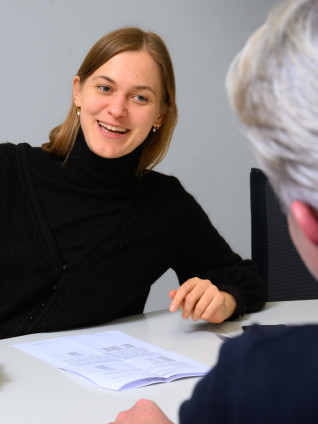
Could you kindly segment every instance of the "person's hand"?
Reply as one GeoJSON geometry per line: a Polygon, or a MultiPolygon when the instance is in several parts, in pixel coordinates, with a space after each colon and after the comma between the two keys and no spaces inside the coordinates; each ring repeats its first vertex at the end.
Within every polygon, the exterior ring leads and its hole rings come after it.
{"type": "Polygon", "coordinates": [[[196,277],[188,280],[180,286],[178,290],[171,290],[169,295],[172,300],[169,310],[173,312],[180,308],[182,309],[182,318],[187,319],[191,316],[194,322],[201,319],[214,323],[221,323],[232,315],[236,308],[236,302],[233,296],[226,292],[219,291],[219,289],[208,280],[203,280],[196,277]]]}
{"type": "Polygon", "coordinates": [[[173,424],[157,405],[153,402],[145,399],[141,399],[131,408],[129,410],[121,412],[117,415],[116,421],[109,423],[110,424],[173,424]]]}

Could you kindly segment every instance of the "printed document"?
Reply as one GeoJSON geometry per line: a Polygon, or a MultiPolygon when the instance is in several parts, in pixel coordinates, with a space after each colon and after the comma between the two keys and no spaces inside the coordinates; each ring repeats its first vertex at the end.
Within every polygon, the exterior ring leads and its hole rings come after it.
{"type": "Polygon", "coordinates": [[[116,390],[121,390],[143,386],[156,383],[169,382],[176,379],[204,375],[209,371],[209,367],[186,357],[170,351],[166,351],[154,345],[139,340],[119,331],[108,331],[93,334],[62,337],[13,345],[17,348],[40,359],[49,363],[60,369],[74,374],[90,381],[101,388],[116,390]]]}

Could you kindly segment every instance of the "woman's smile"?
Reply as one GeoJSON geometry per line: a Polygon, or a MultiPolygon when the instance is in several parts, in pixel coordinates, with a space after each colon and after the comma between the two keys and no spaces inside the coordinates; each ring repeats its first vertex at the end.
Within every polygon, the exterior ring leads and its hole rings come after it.
{"type": "Polygon", "coordinates": [[[100,122],[102,121],[97,121],[98,123],[99,129],[102,133],[104,135],[108,137],[115,138],[119,138],[128,133],[129,131],[128,129],[104,123],[100,122]]]}

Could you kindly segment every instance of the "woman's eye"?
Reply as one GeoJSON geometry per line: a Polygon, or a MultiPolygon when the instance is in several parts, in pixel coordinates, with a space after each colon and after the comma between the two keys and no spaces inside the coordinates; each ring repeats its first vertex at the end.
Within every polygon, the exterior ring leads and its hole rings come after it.
{"type": "Polygon", "coordinates": [[[103,92],[107,93],[111,91],[110,87],[108,86],[99,86],[99,89],[103,92]]]}
{"type": "Polygon", "coordinates": [[[136,95],[135,98],[138,102],[145,103],[149,100],[145,97],[141,95],[136,95]]]}

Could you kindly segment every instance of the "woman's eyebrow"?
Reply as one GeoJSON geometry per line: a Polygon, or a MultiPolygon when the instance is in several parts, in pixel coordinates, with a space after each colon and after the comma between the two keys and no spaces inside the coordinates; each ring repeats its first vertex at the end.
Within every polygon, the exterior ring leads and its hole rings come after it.
{"type": "Polygon", "coordinates": [[[153,88],[149,86],[143,85],[138,85],[140,86],[135,86],[136,89],[141,90],[147,90],[151,91],[154,95],[156,94],[153,88]]]}
{"type": "Polygon", "coordinates": [[[106,76],[100,75],[98,76],[96,76],[92,79],[95,80],[99,78],[104,79],[109,82],[114,83],[116,82],[112,79],[106,76]]]}
{"type": "MultiPolygon", "coordinates": [[[[153,88],[149,86],[145,85],[139,85],[134,87],[134,88],[140,90],[147,90],[151,91],[154,95],[156,94],[153,88]]],[[[95,78],[92,79],[95,80],[99,78],[103,79],[111,83],[115,84],[116,82],[114,80],[107,76],[101,75],[93,77],[95,78]]]]}

